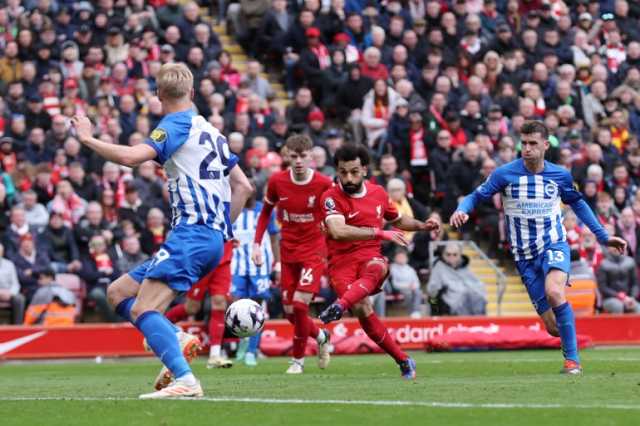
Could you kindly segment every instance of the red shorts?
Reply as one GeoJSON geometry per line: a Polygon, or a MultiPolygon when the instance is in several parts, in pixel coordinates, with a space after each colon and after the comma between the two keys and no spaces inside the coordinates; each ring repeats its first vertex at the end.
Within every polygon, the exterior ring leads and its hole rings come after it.
{"type": "Polygon", "coordinates": [[[223,256],[218,266],[197,282],[188,292],[186,297],[192,300],[199,301],[203,301],[208,289],[210,296],[217,295],[227,296],[230,292],[231,280],[231,260],[233,252],[233,242],[229,241],[224,244],[224,251],[223,256]]]}
{"type": "Polygon", "coordinates": [[[284,301],[290,303],[293,298],[293,294],[297,291],[314,294],[318,294],[321,283],[321,279],[325,272],[326,268],[326,263],[324,257],[316,257],[303,262],[289,263],[282,263],[281,280],[282,296],[284,301]]]}
{"type": "Polygon", "coordinates": [[[386,268],[387,272],[384,277],[381,278],[378,284],[378,290],[372,293],[373,294],[378,293],[382,288],[383,283],[388,275],[389,268],[387,259],[383,257],[373,257],[371,258],[350,260],[346,259],[342,262],[334,262],[329,268],[329,272],[330,284],[339,297],[340,297],[349,289],[350,285],[360,277],[363,270],[370,262],[375,261],[383,262],[386,268]]]}

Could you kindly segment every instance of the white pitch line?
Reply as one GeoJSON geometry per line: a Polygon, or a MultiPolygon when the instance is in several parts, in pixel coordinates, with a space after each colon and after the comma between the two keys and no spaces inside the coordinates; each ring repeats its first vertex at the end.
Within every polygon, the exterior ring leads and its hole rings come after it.
{"type": "MultiPolygon", "coordinates": [[[[180,401],[223,402],[235,402],[242,403],[292,405],[353,405],[376,406],[413,406],[418,407],[466,409],[472,408],[487,409],[597,409],[628,410],[639,411],[640,405],[610,404],[599,405],[595,404],[553,404],[535,403],[531,404],[517,403],[476,403],[454,402],[418,401],[394,400],[317,400],[295,399],[251,398],[219,397],[203,397],[201,398],[188,398],[176,399],[180,401]]],[[[0,397],[0,401],[9,401],[13,402],[28,401],[136,401],[140,399],[128,397],[0,397]]]]}

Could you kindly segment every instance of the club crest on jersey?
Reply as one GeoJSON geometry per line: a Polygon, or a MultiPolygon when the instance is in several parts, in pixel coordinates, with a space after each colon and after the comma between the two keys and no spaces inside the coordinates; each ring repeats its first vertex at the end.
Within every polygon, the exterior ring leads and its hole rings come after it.
{"type": "Polygon", "coordinates": [[[325,199],[324,205],[325,209],[329,212],[335,212],[336,208],[336,205],[334,200],[330,197],[329,197],[325,199]]]}
{"type": "Polygon", "coordinates": [[[310,196],[309,195],[308,202],[308,208],[310,208],[314,207],[316,196],[314,195],[310,196]]]}
{"type": "Polygon", "coordinates": [[[376,208],[377,217],[380,218],[382,213],[382,207],[381,205],[377,205],[376,208]]]}
{"type": "Polygon", "coordinates": [[[557,195],[558,189],[557,185],[554,182],[550,182],[545,185],[544,189],[545,195],[546,195],[551,198],[553,198],[557,195]]]}
{"type": "Polygon", "coordinates": [[[167,137],[167,134],[165,130],[160,128],[155,128],[151,133],[149,137],[155,142],[157,143],[161,143],[165,141],[167,137]]]}

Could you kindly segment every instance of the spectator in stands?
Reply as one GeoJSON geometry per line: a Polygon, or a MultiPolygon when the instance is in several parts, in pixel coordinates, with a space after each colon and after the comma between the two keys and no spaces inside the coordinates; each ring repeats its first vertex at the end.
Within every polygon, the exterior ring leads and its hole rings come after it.
{"type": "Polygon", "coordinates": [[[268,98],[273,95],[273,90],[268,80],[260,76],[261,70],[262,72],[262,67],[257,60],[250,60],[247,64],[247,68],[246,81],[248,82],[250,90],[261,98],[264,99],[268,98]]]}
{"type": "Polygon", "coordinates": [[[338,117],[349,123],[353,135],[354,141],[359,143],[364,139],[361,125],[362,111],[365,96],[369,93],[373,86],[373,81],[369,78],[362,75],[360,68],[356,65],[351,65],[348,71],[348,79],[338,90],[338,94],[336,100],[336,110],[338,117]]]}
{"type": "Polygon", "coordinates": [[[22,292],[25,296],[28,303],[31,299],[37,285],[36,273],[44,269],[49,267],[50,261],[45,252],[39,249],[35,244],[31,233],[26,233],[20,237],[17,254],[16,252],[11,259],[15,265],[17,270],[22,292]]]}
{"type": "Polygon", "coordinates": [[[596,278],[592,267],[585,260],[581,258],[579,250],[575,249],[571,249],[570,256],[571,256],[570,275],[570,280],[591,280],[595,282],[596,278]]]}
{"type": "Polygon", "coordinates": [[[289,124],[290,129],[295,132],[302,132],[306,127],[308,116],[311,111],[314,107],[312,94],[309,88],[303,87],[298,90],[293,103],[287,107],[286,117],[289,124]]]}
{"type": "Polygon", "coordinates": [[[87,283],[87,296],[89,300],[95,302],[97,311],[101,314],[102,318],[110,322],[114,322],[119,319],[107,301],[106,294],[106,287],[120,275],[114,257],[109,254],[106,239],[101,235],[94,235],[89,242],[89,252],[82,260],[82,268],[78,275],[87,283]]]}
{"type": "MultiPolygon", "coordinates": [[[[397,178],[391,178],[387,183],[386,187],[391,203],[403,216],[407,216],[424,222],[427,218],[427,208],[421,203],[413,198],[407,197],[407,191],[405,182],[401,179],[397,178]]],[[[404,234],[406,239],[411,242],[416,234],[417,233],[405,231],[404,234]]]]}
{"type": "Polygon", "coordinates": [[[101,206],[98,202],[93,201],[93,202],[88,203],[85,216],[82,218],[74,228],[76,240],[81,251],[85,252],[92,237],[98,235],[102,235],[110,245],[113,239],[112,226],[103,218],[103,210],[101,206]]]}
{"type": "Polygon", "coordinates": [[[598,287],[603,298],[603,310],[608,313],[640,313],[640,305],[637,300],[639,291],[637,279],[636,265],[632,257],[620,254],[616,251],[609,249],[597,272],[598,287]]]}
{"type": "Polygon", "coordinates": [[[409,264],[409,259],[408,252],[403,248],[398,248],[393,256],[393,261],[389,267],[389,276],[385,284],[385,291],[380,293],[375,298],[375,302],[378,307],[378,310],[384,317],[385,313],[384,304],[387,293],[402,295],[404,307],[407,314],[413,318],[420,318],[422,315],[421,308],[423,296],[420,286],[420,281],[416,272],[409,264]]]}
{"type": "Polygon", "coordinates": [[[71,227],[76,224],[84,214],[86,210],[87,202],[78,196],[73,190],[71,183],[67,180],[61,180],[56,187],[56,195],[50,203],[48,207],[50,211],[54,211],[60,213],[64,219],[65,225],[71,227]]]}
{"type": "Polygon", "coordinates": [[[74,293],[55,282],[55,272],[47,268],[35,273],[37,280],[37,288],[25,314],[24,325],[59,326],[71,325],[75,322],[76,310],[74,305],[77,303],[74,293]]]}
{"type": "Polygon", "coordinates": [[[629,255],[635,260],[636,264],[640,264],[640,227],[636,221],[636,218],[633,209],[630,207],[626,207],[621,211],[620,218],[617,224],[618,228],[617,233],[628,242],[629,255]]]}
{"type": "Polygon", "coordinates": [[[14,206],[10,211],[10,220],[8,228],[4,234],[2,242],[8,255],[13,256],[18,250],[20,238],[35,230],[30,229],[29,225],[26,220],[26,214],[24,209],[19,206],[14,206]]]}
{"type": "Polygon", "coordinates": [[[473,141],[465,145],[461,155],[453,163],[448,172],[448,185],[449,192],[445,201],[445,216],[451,213],[457,204],[460,198],[472,192],[474,188],[473,183],[478,181],[481,177],[480,173],[482,164],[481,153],[478,144],[473,141]]]}
{"type": "Polygon", "coordinates": [[[149,207],[145,205],[139,196],[138,189],[134,181],[128,181],[124,184],[125,188],[125,196],[118,210],[118,221],[128,220],[132,222],[138,231],[142,230],[149,210],[149,207]]]}
{"type": "Polygon", "coordinates": [[[169,230],[167,225],[165,222],[165,218],[162,210],[155,208],[151,208],[147,214],[146,225],[141,233],[140,242],[143,252],[149,256],[153,256],[164,242],[167,234],[169,230]]]}
{"type": "Polygon", "coordinates": [[[73,273],[77,272],[81,269],[80,254],[72,231],[69,227],[65,226],[63,216],[58,212],[52,212],[48,225],[41,233],[37,235],[37,245],[47,256],[51,260],[50,267],[57,273],[73,273]]]}
{"type": "Polygon", "coordinates": [[[12,314],[11,321],[12,324],[21,324],[23,320],[25,304],[25,298],[20,292],[21,288],[15,265],[12,261],[4,257],[4,247],[0,243],[0,309],[10,309],[12,314]]]}
{"type": "Polygon", "coordinates": [[[325,149],[319,146],[314,146],[311,154],[313,162],[313,168],[320,173],[324,175],[332,178],[336,175],[336,171],[334,167],[327,163],[327,153],[325,149]]]}
{"type": "Polygon", "coordinates": [[[117,269],[120,271],[128,271],[133,269],[133,268],[149,258],[149,256],[142,252],[139,239],[134,235],[124,237],[121,243],[122,255],[117,260],[117,269]]]}
{"type": "Polygon", "coordinates": [[[432,269],[427,288],[427,292],[431,298],[441,299],[448,307],[451,315],[485,315],[487,299],[485,286],[473,273],[469,268],[469,259],[462,254],[462,248],[460,244],[455,242],[449,242],[445,247],[441,259],[437,260],[432,269]]]}
{"type": "Polygon", "coordinates": [[[137,169],[138,175],[134,180],[140,198],[144,204],[150,208],[162,206],[162,182],[156,174],[156,166],[153,161],[143,162],[137,169]]]}
{"type": "Polygon", "coordinates": [[[372,147],[386,136],[386,130],[389,122],[395,110],[400,97],[396,91],[387,85],[386,81],[382,79],[377,79],[374,84],[373,89],[365,96],[362,111],[361,121],[366,133],[367,145],[372,147]]]}
{"type": "Polygon", "coordinates": [[[43,205],[37,202],[37,194],[32,190],[28,190],[23,193],[21,206],[24,210],[27,223],[32,230],[38,232],[47,225],[49,217],[49,213],[43,205]]]}

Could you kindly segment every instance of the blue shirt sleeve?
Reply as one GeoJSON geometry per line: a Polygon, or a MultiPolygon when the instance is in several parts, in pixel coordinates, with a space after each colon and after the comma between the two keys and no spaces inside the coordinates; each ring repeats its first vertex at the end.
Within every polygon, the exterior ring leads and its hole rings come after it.
{"type": "Polygon", "coordinates": [[[593,232],[597,239],[602,244],[606,244],[609,238],[609,236],[607,232],[597,219],[592,210],[583,198],[581,193],[576,190],[573,184],[573,179],[569,172],[565,172],[561,181],[560,190],[560,195],[563,202],[564,203],[570,206],[580,220],[593,232]]]}
{"type": "Polygon", "coordinates": [[[144,142],[156,151],[158,163],[164,164],[188,139],[191,127],[191,122],[190,117],[188,120],[180,119],[182,117],[176,117],[179,119],[163,119],[158,125],[150,134],[149,138],[144,142]]]}
{"type": "Polygon", "coordinates": [[[276,223],[276,216],[275,211],[273,211],[270,217],[269,223],[267,229],[267,233],[268,231],[269,235],[274,235],[279,233],[280,232],[279,228],[276,223]]]}
{"type": "Polygon", "coordinates": [[[499,168],[492,173],[483,184],[482,184],[462,200],[457,209],[459,211],[469,214],[480,202],[489,200],[493,195],[501,191],[506,185],[506,180],[504,176],[504,172],[499,168]]]}

